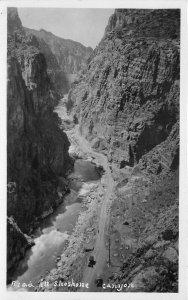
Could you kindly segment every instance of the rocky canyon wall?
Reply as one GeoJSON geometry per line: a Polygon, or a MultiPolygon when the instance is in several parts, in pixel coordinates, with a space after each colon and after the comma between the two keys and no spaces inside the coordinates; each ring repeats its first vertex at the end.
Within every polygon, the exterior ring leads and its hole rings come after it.
{"type": "MultiPolygon", "coordinates": [[[[127,165],[134,166],[146,154],[168,138],[175,125],[179,118],[179,82],[180,78],[179,71],[179,23],[180,18],[178,10],[125,10],[117,9],[110,19],[105,31],[103,39],[90,57],[86,72],[80,77],[79,82],[71,89],[68,100],[74,104],[74,111],[79,119],[82,134],[90,140],[95,148],[107,154],[110,161],[112,160],[122,168],[127,165]]],[[[169,164],[173,162],[174,157],[172,153],[176,153],[178,145],[178,129],[173,134],[174,143],[169,164]]]]}
{"type": "Polygon", "coordinates": [[[114,256],[119,257],[118,263],[122,265],[118,274],[113,274],[108,278],[113,285],[133,283],[133,287],[121,290],[125,292],[178,292],[178,226],[179,152],[179,112],[180,76],[180,10],[149,10],[117,9],[110,19],[105,31],[104,37],[91,56],[85,73],[81,75],[70,91],[68,99],[68,105],[79,122],[81,134],[85,136],[91,143],[94,149],[103,153],[107,156],[116,186],[111,209],[110,221],[111,251],[116,251],[114,256]],[[113,242],[112,236],[119,237],[115,241],[121,244],[122,254],[119,253],[117,244],[113,242]]]}
{"type": "Polygon", "coordinates": [[[50,32],[45,31],[47,30],[42,29],[38,31],[33,29],[23,28],[27,35],[35,36],[38,42],[40,50],[44,55],[46,59],[47,63],[47,72],[55,86],[61,95],[68,92],[72,82],[76,79],[78,73],[86,67],[88,59],[92,52],[92,48],[83,46],[82,44],[71,40],[61,38],[56,36],[50,32]]]}
{"type": "Polygon", "coordinates": [[[8,274],[16,265],[16,263],[23,254],[29,243],[24,234],[29,234],[36,220],[45,212],[54,208],[62,199],[57,192],[60,185],[64,194],[66,187],[63,183],[66,172],[71,165],[71,161],[68,154],[69,142],[65,133],[59,128],[60,122],[57,115],[53,112],[54,106],[57,102],[58,94],[48,75],[46,60],[43,54],[38,47],[38,43],[35,37],[31,36],[26,36],[16,9],[12,8],[8,8],[8,23],[7,84],[7,179],[8,186],[7,195],[7,211],[9,219],[8,224],[8,252],[7,256],[8,260],[8,274]]]}

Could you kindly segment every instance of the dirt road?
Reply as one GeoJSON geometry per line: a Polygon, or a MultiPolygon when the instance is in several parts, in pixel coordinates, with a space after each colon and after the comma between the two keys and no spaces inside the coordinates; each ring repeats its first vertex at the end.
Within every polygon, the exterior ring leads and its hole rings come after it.
{"type": "MultiPolygon", "coordinates": [[[[96,277],[101,275],[107,258],[107,252],[105,248],[105,244],[104,240],[105,234],[105,226],[107,223],[109,215],[107,211],[110,203],[110,199],[112,194],[114,183],[108,163],[107,157],[100,153],[96,153],[91,147],[88,141],[80,134],[79,129],[79,125],[76,125],[73,129],[65,131],[71,143],[71,147],[70,151],[78,154],[81,156],[85,156],[90,158],[94,158],[94,162],[99,165],[100,165],[104,168],[105,172],[103,176],[103,185],[105,185],[106,191],[103,200],[101,204],[101,209],[100,211],[98,227],[99,231],[95,240],[94,251],[90,254],[94,256],[96,263],[93,268],[87,266],[84,271],[83,274],[82,282],[89,283],[89,289],[81,289],[78,291],[85,291],[89,292],[94,291],[97,289],[95,285],[95,281],[96,277]]],[[[61,118],[62,120],[69,119],[72,123],[72,118],[67,115],[66,107],[62,104],[64,101],[64,98],[61,104],[61,101],[56,110],[61,118]]]]}
{"type": "Polygon", "coordinates": [[[99,164],[104,167],[105,173],[103,176],[103,183],[106,188],[106,192],[103,200],[101,206],[98,227],[99,231],[97,235],[96,240],[94,247],[94,251],[90,254],[95,256],[94,257],[96,261],[96,265],[92,268],[88,267],[84,270],[82,282],[89,283],[89,289],[82,289],[78,291],[88,291],[86,292],[97,290],[94,283],[96,277],[102,274],[103,268],[107,258],[107,252],[105,248],[104,236],[105,234],[105,226],[108,219],[108,207],[112,193],[114,184],[110,169],[108,165],[107,157],[103,154],[94,152],[90,145],[86,139],[80,135],[78,125],[75,128],[67,133],[71,142],[74,146],[79,152],[79,149],[84,153],[90,157],[94,157],[95,163],[99,164]]]}

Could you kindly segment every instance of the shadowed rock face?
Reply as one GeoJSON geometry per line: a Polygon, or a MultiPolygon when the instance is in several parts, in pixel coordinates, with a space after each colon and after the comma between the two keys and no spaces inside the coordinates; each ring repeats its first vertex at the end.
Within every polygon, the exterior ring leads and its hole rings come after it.
{"type": "Polygon", "coordinates": [[[107,153],[110,159],[117,163],[132,166],[139,161],[142,156],[147,153],[157,145],[166,140],[179,117],[179,14],[179,10],[125,10],[117,9],[110,19],[103,38],[99,45],[94,51],[90,58],[87,70],[80,78],[79,82],[73,86],[68,99],[75,105],[74,109],[80,120],[82,133],[92,142],[94,147],[107,153]]]}
{"type": "Polygon", "coordinates": [[[77,74],[84,68],[86,67],[87,60],[92,52],[92,48],[83,46],[82,44],[74,41],[61,38],[54,35],[50,32],[48,32],[42,29],[39,31],[32,29],[24,28],[27,35],[34,35],[38,41],[41,52],[43,53],[46,59],[47,63],[47,70],[50,77],[51,78],[60,94],[68,92],[71,84],[75,79],[77,74]]]}
{"type": "Polygon", "coordinates": [[[8,191],[7,198],[7,209],[8,217],[12,216],[17,227],[13,226],[15,230],[10,230],[8,237],[8,267],[12,268],[16,266],[18,259],[22,256],[27,246],[27,238],[20,239],[23,233],[29,232],[35,219],[62,201],[58,194],[59,176],[64,176],[70,165],[70,159],[68,154],[69,142],[66,134],[61,131],[59,127],[60,122],[57,116],[53,111],[54,106],[57,102],[57,93],[54,88],[47,73],[47,67],[45,57],[39,50],[36,38],[26,36],[22,28],[16,9],[8,8],[8,59],[7,63],[8,69],[7,100],[7,127],[8,131],[7,148],[7,179],[8,183],[12,183],[13,189],[8,191]],[[17,241],[12,233],[18,232],[17,241]],[[20,245],[23,253],[19,256],[19,249],[20,245]]]}
{"type": "Polygon", "coordinates": [[[7,269],[9,270],[14,269],[15,265],[20,259],[24,257],[25,252],[27,248],[28,248],[35,244],[34,243],[32,239],[28,236],[22,232],[14,220],[13,217],[8,217],[7,222],[7,234],[12,238],[8,238],[7,243],[8,252],[7,261],[7,269]]]}

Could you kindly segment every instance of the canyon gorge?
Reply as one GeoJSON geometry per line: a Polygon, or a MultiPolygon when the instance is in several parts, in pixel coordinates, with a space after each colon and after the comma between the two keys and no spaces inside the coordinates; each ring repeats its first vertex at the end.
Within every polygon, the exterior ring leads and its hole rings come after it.
{"type": "Polygon", "coordinates": [[[22,25],[16,8],[8,8],[7,65],[7,284],[20,277],[14,275],[21,262],[38,241],[40,233],[35,234],[42,224],[57,221],[56,235],[64,240],[54,264],[50,264],[36,281],[34,291],[115,292],[122,286],[121,292],[178,292],[179,210],[179,115],[180,79],[180,9],[116,9],[109,20],[102,39],[94,50],[79,43],[61,38],[43,29],[37,30],[27,28],[22,25]],[[71,221],[63,228],[57,222],[60,213],[67,213],[71,221]],[[88,283],[90,289],[73,285],[58,285],[57,282],[65,283],[70,281],[88,283]],[[96,263],[92,268],[87,267],[90,255],[94,256],[96,263]],[[106,286],[96,286],[96,278],[102,278],[106,286]],[[74,217],[69,215],[72,208],[74,217]],[[68,208],[64,211],[65,202],[68,208]]]}

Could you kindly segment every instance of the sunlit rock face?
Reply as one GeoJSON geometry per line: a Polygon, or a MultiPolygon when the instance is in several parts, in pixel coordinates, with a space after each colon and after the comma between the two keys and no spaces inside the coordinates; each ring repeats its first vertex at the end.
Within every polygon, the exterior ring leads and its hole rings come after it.
{"type": "Polygon", "coordinates": [[[73,86],[68,97],[68,107],[79,121],[81,133],[92,143],[93,148],[105,154],[112,165],[112,173],[117,183],[115,191],[116,197],[111,208],[111,225],[123,244],[134,241],[123,254],[120,260],[122,267],[119,274],[114,274],[109,277],[109,282],[119,284],[131,282],[134,287],[121,290],[125,292],[178,292],[178,199],[179,137],[180,55],[180,10],[149,10],[117,9],[110,18],[103,39],[90,57],[87,70],[73,86]],[[123,183],[122,192],[118,187],[119,182],[123,183]],[[131,169],[131,179],[125,175],[131,169]],[[130,189],[127,194],[127,184],[130,189]]]}
{"type": "MultiPolygon", "coordinates": [[[[19,246],[23,253],[27,247],[27,238],[22,238],[22,234],[29,233],[34,221],[46,211],[50,210],[63,200],[58,195],[59,176],[64,177],[68,168],[70,167],[70,159],[68,153],[68,149],[70,144],[66,135],[59,127],[60,122],[53,110],[56,103],[58,94],[53,85],[47,73],[47,66],[45,58],[38,48],[38,43],[35,37],[26,37],[16,10],[15,8],[8,8],[8,28],[7,87],[7,178],[8,185],[7,202],[7,209],[8,217],[13,216],[15,226],[11,225],[15,228],[9,231],[8,238],[8,265],[11,268],[15,267],[16,263],[23,254],[19,254],[19,246]],[[18,232],[17,241],[12,233],[18,232]]],[[[66,188],[61,186],[62,191],[66,188]]]]}
{"type": "MultiPolygon", "coordinates": [[[[92,141],[94,147],[107,153],[108,157],[122,167],[128,165],[132,166],[138,162],[142,156],[167,139],[179,117],[179,31],[180,14],[179,10],[145,10],[117,9],[109,20],[103,39],[90,57],[87,70],[80,78],[78,83],[73,86],[69,95],[69,106],[74,105],[74,110],[80,121],[82,134],[92,141]]],[[[171,146],[177,148],[178,131],[173,137],[174,141],[171,146]]],[[[175,159],[172,154],[171,162],[175,159]]],[[[176,152],[173,148],[172,153],[176,152]]]]}

